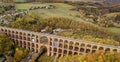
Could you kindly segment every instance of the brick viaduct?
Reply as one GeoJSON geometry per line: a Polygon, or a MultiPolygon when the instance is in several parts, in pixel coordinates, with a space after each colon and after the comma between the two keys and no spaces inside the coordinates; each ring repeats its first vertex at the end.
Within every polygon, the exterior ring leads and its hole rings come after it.
{"type": "Polygon", "coordinates": [[[120,52],[120,47],[118,46],[114,46],[102,44],[99,43],[89,42],[81,40],[72,39],[59,36],[49,34],[34,32],[29,31],[21,30],[10,28],[4,27],[0,27],[0,30],[5,33],[13,40],[14,40],[15,44],[17,44],[17,45],[30,50],[34,52],[40,52],[40,50],[43,46],[46,47],[47,51],[47,55],[50,56],[56,55],[57,56],[71,55],[75,55],[76,53],[76,55],[85,54],[93,53],[97,51],[101,51],[106,52],[113,51],[120,52]]]}

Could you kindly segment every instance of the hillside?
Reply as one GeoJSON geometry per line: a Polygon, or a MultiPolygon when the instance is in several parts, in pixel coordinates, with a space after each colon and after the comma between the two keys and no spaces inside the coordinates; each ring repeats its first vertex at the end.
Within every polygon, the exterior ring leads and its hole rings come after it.
{"type": "Polygon", "coordinates": [[[77,20],[81,21],[82,19],[76,16],[80,16],[79,12],[70,10],[73,8],[76,8],[74,6],[66,4],[60,3],[53,3],[41,4],[37,3],[39,4],[32,3],[28,3],[26,4],[15,4],[15,7],[18,9],[29,9],[31,7],[44,6],[54,5],[56,7],[53,9],[38,9],[30,11],[31,12],[41,17],[45,17],[43,18],[48,17],[55,17],[53,16],[58,17],[56,16],[61,17],[67,17],[73,19],[73,17],[76,21],[77,20]],[[41,14],[42,14],[42,15],[41,16],[41,14]]]}
{"type": "MultiPolygon", "coordinates": [[[[1,20],[2,22],[6,21],[10,23],[1,23],[0,22],[0,26],[4,26],[17,29],[24,30],[32,31],[41,33],[45,33],[68,38],[84,40],[85,41],[94,42],[100,44],[104,44],[113,46],[117,47],[120,46],[120,21],[119,6],[113,7],[105,7],[96,3],[89,3],[91,2],[83,3],[77,2],[78,1],[84,1],[82,0],[70,0],[72,1],[76,1],[77,3],[47,3],[39,2],[21,3],[14,3],[13,5],[13,9],[11,9],[7,3],[0,4],[3,5],[7,5],[5,6],[1,6],[2,12],[1,10],[1,15],[4,15],[8,14],[12,16],[8,16],[1,18],[1,20]],[[19,13],[21,14],[14,15],[14,13],[19,13]],[[28,12],[23,12],[26,11],[28,12]]],[[[102,51],[96,51],[96,53],[92,53],[88,55],[76,55],[76,54],[72,56],[70,55],[58,58],[58,61],[59,62],[102,62],[108,62],[113,61],[119,62],[119,54],[116,52],[109,52],[106,50],[107,51],[103,53],[103,49],[102,51]],[[70,59],[73,58],[72,60],[70,59]]],[[[32,62],[32,61],[35,62],[36,58],[39,55],[35,53],[37,52],[29,52],[29,51],[15,45],[13,45],[14,49],[13,48],[14,52],[13,55],[9,56],[7,60],[9,62],[19,62],[22,60],[24,62],[29,58],[30,58],[27,62],[30,60],[32,62]],[[11,60],[11,58],[13,59],[15,60],[11,60]],[[29,54],[32,53],[34,54],[29,54]]],[[[55,59],[55,56],[50,57],[46,55],[45,51],[41,53],[43,54],[36,59],[40,62],[52,62],[57,59],[55,59]]],[[[26,41],[30,41],[29,37],[25,39],[25,37],[22,38],[26,41]]],[[[2,43],[5,46],[2,46],[1,45],[0,50],[5,47],[7,43],[4,44],[2,43]]],[[[0,35],[1,38],[0,39],[5,39],[7,38],[5,37],[0,35]]],[[[22,39],[20,35],[20,38],[18,35],[18,39],[22,39]]],[[[34,37],[36,38],[40,37],[38,36],[34,37]]],[[[55,50],[54,47],[52,50],[56,51],[55,50]]],[[[5,42],[10,40],[7,39],[5,42]]],[[[33,44],[32,42],[32,47],[34,47],[33,44]]],[[[2,52],[2,56],[4,53],[5,52],[2,52]]],[[[31,36],[33,37],[34,35],[32,34],[31,36]]],[[[35,39],[31,38],[33,42],[33,40],[35,39]]],[[[45,39],[45,43],[46,41],[48,39],[45,39]]],[[[64,47],[66,46],[63,46],[64,50],[65,49],[64,47]]],[[[91,45],[90,48],[93,48],[91,45]]],[[[91,0],[87,0],[85,1],[89,1],[91,0]]],[[[50,1],[52,1],[53,0],[48,0],[50,1]]],[[[48,1],[47,0],[43,0],[46,1],[48,1]]],[[[84,48],[87,49],[87,48],[88,47],[84,48]]],[[[75,51],[75,49],[72,50],[75,51]]],[[[87,51],[88,50],[84,51],[87,52],[87,51]]],[[[42,48],[45,49],[47,48],[42,48]]],[[[1,56],[0,58],[1,60],[1,56]]]]}

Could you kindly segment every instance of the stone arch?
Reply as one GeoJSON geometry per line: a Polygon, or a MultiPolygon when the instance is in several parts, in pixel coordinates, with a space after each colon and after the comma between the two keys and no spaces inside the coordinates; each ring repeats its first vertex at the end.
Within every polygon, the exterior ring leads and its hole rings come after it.
{"type": "Polygon", "coordinates": [[[22,41],[20,41],[20,46],[22,46],[22,41]]]}
{"type": "Polygon", "coordinates": [[[33,42],[31,45],[33,48],[35,46],[33,42]]]}
{"type": "Polygon", "coordinates": [[[22,32],[19,32],[19,35],[22,35],[22,32]]]}
{"type": "Polygon", "coordinates": [[[36,38],[34,34],[32,34],[31,38],[32,36],[31,40],[32,42],[36,42],[36,38]]]}
{"type": "Polygon", "coordinates": [[[62,48],[63,46],[63,44],[59,43],[59,47],[62,48]]]}
{"type": "Polygon", "coordinates": [[[78,41],[77,43],[76,41],[75,46],[78,47],[79,45],[78,41]]]}
{"type": "Polygon", "coordinates": [[[68,45],[66,44],[64,44],[64,48],[67,49],[68,47],[68,45]]]}
{"type": "Polygon", "coordinates": [[[16,32],[12,31],[13,34],[16,32]]]}
{"type": "Polygon", "coordinates": [[[96,52],[96,50],[92,50],[92,53],[96,52]]]}
{"type": "Polygon", "coordinates": [[[77,51],[79,50],[79,47],[75,47],[74,50],[77,51]]]}
{"type": "Polygon", "coordinates": [[[25,48],[26,48],[26,45],[22,46],[25,48]]]}
{"type": "Polygon", "coordinates": [[[35,52],[35,50],[36,49],[32,48],[32,52],[35,52]]]}
{"type": "Polygon", "coordinates": [[[91,48],[91,45],[89,44],[88,43],[87,47],[91,48]]]}
{"type": "Polygon", "coordinates": [[[36,38],[40,37],[38,36],[40,35],[35,35],[36,38]]]}
{"type": "Polygon", "coordinates": [[[53,52],[57,52],[57,48],[52,49],[55,51],[53,52]]]}
{"type": "Polygon", "coordinates": [[[50,51],[52,51],[52,47],[50,47],[50,51]]]}
{"type": "Polygon", "coordinates": [[[19,39],[22,39],[22,36],[19,36],[19,39]]]}
{"type": "Polygon", "coordinates": [[[80,52],[84,52],[86,50],[84,48],[80,48],[80,52]]]}
{"type": "Polygon", "coordinates": [[[96,50],[97,48],[97,46],[93,46],[92,49],[96,50]]]}
{"type": "Polygon", "coordinates": [[[34,33],[33,35],[32,33],[32,37],[35,37],[34,33]]]}
{"type": "Polygon", "coordinates": [[[86,49],[86,53],[90,53],[90,49],[86,49]]]}
{"type": "Polygon", "coordinates": [[[30,37],[27,37],[27,41],[30,41],[31,40],[30,37]]]}
{"type": "Polygon", "coordinates": [[[24,40],[24,45],[26,45],[26,42],[24,40]]]}
{"type": "Polygon", "coordinates": [[[16,34],[18,34],[18,31],[16,31],[16,34]]]}
{"type": "Polygon", "coordinates": [[[61,39],[60,38],[59,43],[63,43],[63,40],[61,39]]]}
{"type": "Polygon", "coordinates": [[[110,48],[106,48],[105,51],[106,52],[110,52],[110,48]]]}
{"type": "Polygon", "coordinates": [[[71,41],[70,41],[69,45],[73,46],[74,43],[71,41]]]}
{"type": "Polygon", "coordinates": [[[74,53],[71,51],[70,50],[68,54],[71,55],[74,53]]]}
{"type": "Polygon", "coordinates": [[[47,46],[43,45],[41,45],[39,50],[42,50],[43,54],[44,52],[48,52],[46,53],[49,54],[49,48],[47,46]]]}
{"type": "Polygon", "coordinates": [[[58,39],[56,38],[55,37],[54,42],[58,42],[58,39]]]}
{"type": "Polygon", "coordinates": [[[53,45],[51,41],[50,43],[51,47],[53,45]]]}
{"type": "Polygon", "coordinates": [[[54,47],[58,47],[59,45],[58,39],[56,38],[55,38],[53,43],[54,47]]]}
{"type": "Polygon", "coordinates": [[[73,46],[69,46],[69,49],[72,50],[73,50],[73,46]]]}
{"type": "Polygon", "coordinates": [[[23,40],[26,40],[26,37],[24,35],[23,40]]]}
{"type": "Polygon", "coordinates": [[[78,55],[78,52],[74,52],[74,55],[78,55]]]}
{"type": "Polygon", "coordinates": [[[1,31],[4,31],[4,29],[1,29],[1,31]]]}
{"type": "Polygon", "coordinates": [[[52,40],[52,38],[50,38],[50,43],[52,40]]]}
{"type": "Polygon", "coordinates": [[[68,40],[65,40],[64,43],[67,44],[68,42],[68,40]]]}
{"type": "Polygon", "coordinates": [[[29,41],[28,43],[28,47],[30,47],[31,46],[29,41]]]}
{"type": "Polygon", "coordinates": [[[28,32],[27,36],[31,36],[30,32],[29,34],[28,32]]]}
{"type": "Polygon", "coordinates": [[[104,50],[104,48],[103,47],[99,47],[99,50],[104,50]]]}
{"type": "Polygon", "coordinates": [[[59,48],[58,53],[62,53],[62,49],[60,49],[59,48]]]}
{"type": "Polygon", "coordinates": [[[66,54],[67,54],[67,50],[64,50],[63,53],[66,54]]]}
{"type": "Polygon", "coordinates": [[[48,44],[48,38],[46,36],[42,36],[40,39],[40,43],[47,44],[48,44]]]}
{"type": "Polygon", "coordinates": [[[26,36],[26,33],[23,33],[24,36],[26,36]]]}
{"type": "Polygon", "coordinates": [[[117,52],[117,49],[114,49],[111,51],[116,52],[117,52]]]}

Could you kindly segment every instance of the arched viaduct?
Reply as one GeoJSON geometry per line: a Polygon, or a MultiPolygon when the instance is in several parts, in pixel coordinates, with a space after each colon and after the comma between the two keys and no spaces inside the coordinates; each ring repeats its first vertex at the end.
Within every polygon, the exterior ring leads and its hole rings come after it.
{"type": "Polygon", "coordinates": [[[101,51],[106,52],[113,51],[120,52],[120,47],[118,46],[114,46],[102,44],[91,42],[89,42],[81,40],[77,40],[63,37],[54,35],[41,33],[28,31],[15,29],[11,28],[4,27],[0,27],[0,30],[5,33],[13,40],[14,40],[15,44],[17,44],[17,45],[30,50],[35,52],[39,52],[43,45],[44,46],[47,48],[47,55],[50,56],[56,55],[59,56],[69,55],[73,55],[77,54],[75,55],[86,54],[93,53],[97,51],[101,51]]]}

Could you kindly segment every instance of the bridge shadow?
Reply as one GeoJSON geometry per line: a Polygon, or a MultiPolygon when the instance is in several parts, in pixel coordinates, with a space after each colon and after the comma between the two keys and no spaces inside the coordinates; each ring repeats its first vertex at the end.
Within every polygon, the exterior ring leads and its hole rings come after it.
{"type": "Polygon", "coordinates": [[[47,47],[45,46],[41,46],[40,49],[40,51],[37,58],[36,57],[35,62],[38,62],[39,58],[44,54],[47,52],[47,47]]]}

